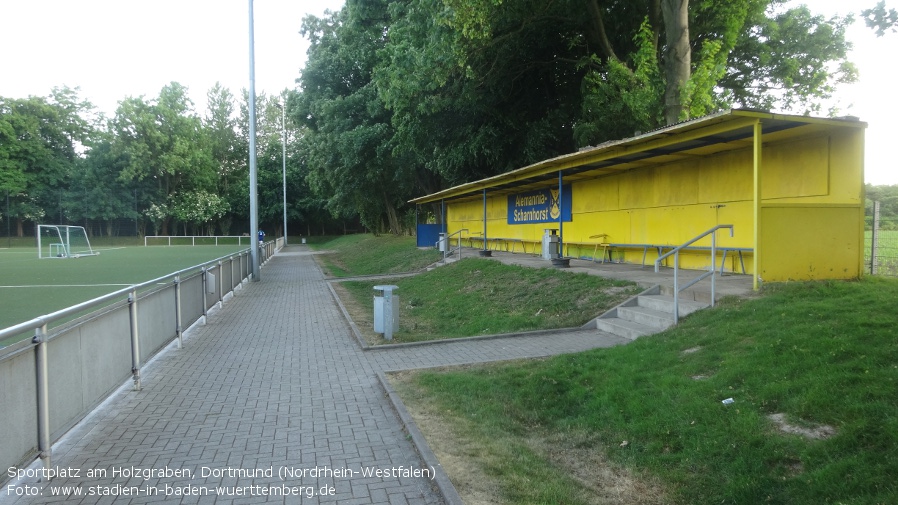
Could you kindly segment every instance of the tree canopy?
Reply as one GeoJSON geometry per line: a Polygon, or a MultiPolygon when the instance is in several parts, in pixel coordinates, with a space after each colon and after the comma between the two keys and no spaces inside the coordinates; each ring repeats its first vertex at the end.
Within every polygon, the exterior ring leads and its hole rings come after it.
{"type": "MultiPolygon", "coordinates": [[[[788,8],[783,0],[347,0],[341,10],[303,19],[300,32],[312,42],[296,88],[281,96],[257,96],[257,144],[261,225],[277,228],[282,217],[282,115],[286,101],[288,204],[290,218],[305,221],[307,232],[340,222],[359,221],[367,230],[400,233],[411,228],[416,212],[406,203],[410,198],[531,164],[537,161],[731,107],[762,108],[794,113],[835,114],[822,108],[837,86],[857,79],[844,31],[851,18],[824,18],[806,7],[788,8]]],[[[173,81],[153,97],[124,97],[112,117],[104,118],[72,88],[58,88],[49,97],[0,98],[0,190],[10,193],[10,214],[20,235],[27,224],[42,221],[82,223],[97,233],[116,233],[114,224],[132,220],[139,233],[231,233],[248,228],[248,93],[233,94],[218,84],[207,92],[207,111],[196,111],[185,86],[173,81]]],[[[895,28],[898,15],[881,3],[861,13],[868,24],[881,32],[895,28]]]]}
{"type": "Polygon", "coordinates": [[[396,229],[394,215],[404,198],[502,172],[595,144],[732,107],[773,109],[795,113],[834,113],[820,108],[838,85],[856,80],[855,67],[846,59],[850,45],[844,37],[849,18],[823,18],[805,7],[785,8],[781,0],[640,0],[626,3],[594,0],[347,0],[343,9],[320,18],[306,17],[302,32],[311,43],[292,117],[309,130],[304,138],[311,186],[336,215],[359,214],[370,229],[396,229]]]}

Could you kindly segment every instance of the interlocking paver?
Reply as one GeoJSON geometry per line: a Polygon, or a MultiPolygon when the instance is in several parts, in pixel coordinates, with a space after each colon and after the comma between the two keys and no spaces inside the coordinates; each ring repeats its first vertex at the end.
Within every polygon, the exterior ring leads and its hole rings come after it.
{"type": "Polygon", "coordinates": [[[484,340],[448,342],[424,346],[361,350],[307,248],[293,246],[276,255],[262,270],[262,282],[250,283],[185,338],[185,348],[166,350],[144,367],[142,391],[123,388],[54,447],[53,466],[81,468],[81,476],[38,483],[43,496],[20,497],[1,493],[0,505],[63,502],[63,498],[50,496],[53,487],[83,494],[66,498],[65,503],[162,503],[195,504],[282,503],[437,504],[443,501],[429,479],[366,474],[366,470],[425,466],[376,380],[377,372],[543,356],[623,343],[608,335],[600,339],[594,330],[484,340]],[[87,469],[103,469],[94,476],[86,476],[87,469]],[[167,470],[181,475],[159,474],[167,470]]]}

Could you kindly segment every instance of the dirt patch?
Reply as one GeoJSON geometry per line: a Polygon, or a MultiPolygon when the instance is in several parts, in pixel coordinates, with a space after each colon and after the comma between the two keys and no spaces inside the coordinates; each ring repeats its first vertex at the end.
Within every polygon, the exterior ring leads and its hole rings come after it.
{"type": "Polygon", "coordinates": [[[801,425],[792,424],[787,421],[785,413],[775,413],[767,416],[776,426],[778,430],[784,433],[799,435],[809,439],[820,440],[830,438],[836,434],[835,428],[827,425],[817,425],[813,424],[801,425]]]}
{"type": "Polygon", "coordinates": [[[340,301],[348,313],[351,319],[355,324],[364,341],[369,345],[377,345],[385,342],[382,336],[374,332],[373,316],[373,293],[372,295],[371,304],[364,306],[355,299],[345,288],[340,282],[333,282],[331,284],[340,301]]]}
{"type": "Polygon", "coordinates": [[[345,264],[344,264],[338,260],[339,256],[336,251],[330,250],[323,250],[313,252],[313,258],[326,278],[334,278],[333,267],[339,268],[345,270],[345,264]]]}
{"type": "Polygon", "coordinates": [[[636,475],[628,469],[610,463],[605,456],[605,450],[601,442],[592,439],[588,433],[568,433],[560,434],[542,433],[542,435],[528,439],[528,444],[555,466],[562,469],[580,483],[588,491],[584,497],[587,503],[606,505],[649,505],[666,503],[662,485],[659,481],[645,476],[636,475]]]}
{"type": "MultiPolygon", "coordinates": [[[[414,385],[413,381],[419,371],[407,371],[388,374],[388,379],[399,394],[405,406],[466,505],[493,505],[510,503],[502,497],[500,480],[487,471],[491,461],[499,456],[491,453],[469,435],[475,422],[441,408],[414,385]]],[[[650,505],[666,503],[663,486],[656,481],[609,462],[605,456],[604,446],[588,433],[552,433],[540,428],[532,428],[523,436],[523,440],[530,449],[539,454],[550,464],[582,485],[584,502],[596,505],[650,505]]],[[[452,368],[452,370],[471,368],[467,366],[452,368]]]]}

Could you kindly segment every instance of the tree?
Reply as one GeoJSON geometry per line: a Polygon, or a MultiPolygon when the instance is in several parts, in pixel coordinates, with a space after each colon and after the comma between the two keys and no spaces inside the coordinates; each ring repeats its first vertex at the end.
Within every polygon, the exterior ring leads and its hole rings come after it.
{"type": "Polygon", "coordinates": [[[113,224],[118,218],[138,219],[136,204],[137,187],[119,177],[126,164],[125,157],[114,151],[111,141],[107,138],[96,142],[84,158],[79,159],[65,195],[65,211],[72,221],[82,224],[91,235],[94,231],[93,223],[105,224],[105,233],[108,237],[114,234],[113,224]]]}
{"type": "MultiPolygon", "coordinates": [[[[141,203],[144,210],[155,204],[154,210],[167,209],[171,212],[175,208],[174,195],[189,193],[190,191],[215,187],[217,179],[207,135],[203,132],[201,119],[197,116],[183,86],[174,82],[162,88],[158,98],[149,103],[142,98],[129,97],[121,102],[111,123],[112,132],[115,137],[115,153],[125,158],[126,164],[119,177],[132,182],[150,182],[154,185],[144,195],[146,199],[141,203]]],[[[170,214],[161,219],[161,234],[169,234],[168,226],[171,219],[178,216],[170,214]]]]}
{"type": "Polygon", "coordinates": [[[399,211],[409,193],[410,183],[406,166],[393,156],[394,131],[390,123],[391,116],[379,96],[371,75],[379,62],[378,51],[384,47],[386,30],[389,25],[388,3],[384,0],[372,1],[349,0],[342,10],[323,19],[308,17],[304,20],[302,33],[310,38],[311,43],[307,63],[300,80],[302,91],[291,103],[291,115],[294,121],[306,128],[301,142],[307,155],[308,178],[311,189],[327,200],[327,207],[334,217],[351,218],[357,214],[368,229],[377,232],[385,228],[400,234],[399,211]]]}
{"type": "Polygon", "coordinates": [[[866,226],[871,229],[873,222],[873,202],[876,201],[880,202],[880,228],[886,230],[894,230],[898,229],[898,185],[881,185],[875,186],[867,183],[865,190],[866,194],[866,226]]]}
{"type": "Polygon", "coordinates": [[[0,136],[4,141],[0,147],[0,186],[10,193],[11,204],[10,215],[16,218],[18,236],[24,236],[24,222],[37,221],[54,212],[58,212],[56,219],[63,220],[63,196],[66,180],[71,174],[76,156],[72,132],[61,119],[64,115],[59,107],[40,97],[30,97],[26,99],[10,99],[0,98],[0,136]]]}
{"type": "Polygon", "coordinates": [[[691,76],[691,49],[689,33],[689,21],[688,0],[661,0],[662,19],[664,23],[666,38],[664,73],[666,84],[664,98],[664,114],[667,124],[672,124],[677,122],[686,114],[684,100],[684,91],[691,76]]]}
{"type": "MultiPolygon", "coordinates": [[[[203,123],[203,128],[207,136],[211,159],[217,178],[217,194],[222,196],[229,209],[234,208],[235,201],[248,198],[247,193],[235,194],[239,179],[248,177],[248,140],[240,137],[238,133],[238,115],[235,109],[235,98],[229,90],[216,83],[207,94],[208,108],[203,123]]],[[[229,236],[233,215],[230,211],[219,217],[218,223],[221,234],[229,236]]]]}
{"type": "MultiPolygon", "coordinates": [[[[843,37],[847,20],[813,17],[805,7],[782,11],[777,0],[651,0],[640,2],[610,2],[563,0],[553,2],[480,0],[449,0],[434,2],[409,0],[412,15],[428,4],[438,27],[429,29],[432,35],[390,37],[391,43],[405,44],[415,49],[412,62],[422,69],[413,76],[433,75],[429,83],[417,87],[420,102],[429,100],[428,86],[443,93],[448,74],[479,82],[482,86],[499,89],[519,76],[543,71],[557,79],[566,72],[588,93],[548,95],[566,102],[586,105],[576,123],[612,125],[628,121],[631,112],[640,117],[664,118],[652,128],[727,107],[776,107],[801,112],[814,111],[835,85],[855,79],[854,69],[846,60],[848,45],[843,37]],[[634,103],[618,99],[615,108],[621,113],[614,118],[594,108],[590,93],[608,98],[630,90],[629,98],[656,94],[659,83],[665,100],[634,103]],[[418,54],[452,55],[451,60],[431,69],[418,54]],[[529,47],[533,39],[551,51],[545,52],[529,47]],[[639,83],[645,93],[623,86],[639,83]],[[645,114],[660,103],[664,110],[645,114]],[[438,28],[442,25],[450,28],[448,37],[438,28]],[[658,65],[657,72],[644,67],[648,64],[658,65]],[[647,54],[647,46],[653,48],[654,58],[647,54]],[[528,48],[516,54],[512,48],[528,48]],[[633,76],[623,76],[628,69],[633,76]]],[[[603,128],[580,127],[578,136],[582,142],[585,130],[593,133],[590,144],[616,138],[599,133],[603,128]]],[[[545,80],[530,79],[531,87],[545,92],[553,89],[542,85],[545,80]]],[[[518,130],[528,123],[517,121],[518,130]]],[[[565,125],[554,123],[555,132],[565,125]]],[[[419,34],[429,31],[423,26],[419,34]]]]}
{"type": "Polygon", "coordinates": [[[898,32],[898,10],[894,9],[886,9],[885,1],[881,0],[872,8],[863,10],[861,14],[867,26],[875,30],[877,35],[881,37],[888,31],[894,32],[898,32]]]}

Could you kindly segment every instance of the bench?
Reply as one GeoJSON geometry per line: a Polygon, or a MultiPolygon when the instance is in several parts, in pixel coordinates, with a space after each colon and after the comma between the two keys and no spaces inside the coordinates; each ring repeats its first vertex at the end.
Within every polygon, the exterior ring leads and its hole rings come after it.
{"type": "MultiPolygon", "coordinates": [[[[645,261],[648,249],[656,249],[658,256],[662,256],[664,248],[672,249],[676,246],[666,245],[650,244],[640,243],[608,243],[609,250],[608,253],[610,259],[614,249],[642,249],[643,253],[642,266],[645,267],[645,261]]],[[[603,258],[603,264],[604,262],[604,256],[603,258]]]]}
{"type": "MultiPolygon", "coordinates": [[[[648,249],[655,249],[659,257],[666,251],[674,250],[677,246],[660,244],[632,244],[610,243],[609,259],[614,248],[620,248],[643,249],[643,255],[642,266],[645,267],[645,261],[648,249]]],[[[743,253],[749,253],[753,252],[753,248],[737,247],[721,246],[716,248],[717,251],[722,252],[722,259],[719,273],[723,274],[724,265],[726,264],[726,258],[729,253],[737,254],[743,274],[747,273],[744,263],[743,253]]],[[[711,246],[687,246],[681,250],[694,251],[706,251],[710,252],[711,246]]]]}
{"type": "MultiPolygon", "coordinates": [[[[735,247],[721,246],[716,248],[717,251],[722,252],[722,259],[720,269],[720,273],[723,274],[723,270],[728,253],[733,253],[738,255],[740,265],[742,269],[742,273],[745,274],[746,270],[744,262],[743,253],[752,253],[754,248],[735,247]]],[[[683,249],[688,250],[706,251],[710,252],[711,248],[710,246],[690,246],[683,249]]]]}
{"type": "MultiPolygon", "coordinates": [[[[603,247],[603,253],[601,262],[604,263],[606,257],[611,260],[609,248],[610,244],[606,242],[584,241],[566,241],[562,244],[567,247],[568,257],[572,257],[570,255],[571,246],[577,246],[578,250],[577,252],[580,253],[580,248],[586,246],[593,246],[593,251],[592,260],[597,262],[597,252],[599,247],[603,247]]],[[[608,234],[597,234],[589,237],[591,239],[602,238],[606,238],[608,234]]]]}
{"type": "Polygon", "coordinates": [[[521,239],[512,238],[490,237],[486,237],[486,246],[483,245],[485,239],[481,236],[469,236],[468,239],[471,247],[474,248],[474,241],[481,243],[481,249],[501,250],[500,248],[504,243],[504,251],[514,253],[517,244],[521,244],[523,253],[526,253],[526,243],[521,239]]]}

